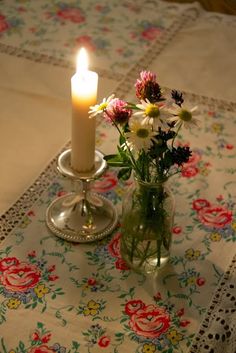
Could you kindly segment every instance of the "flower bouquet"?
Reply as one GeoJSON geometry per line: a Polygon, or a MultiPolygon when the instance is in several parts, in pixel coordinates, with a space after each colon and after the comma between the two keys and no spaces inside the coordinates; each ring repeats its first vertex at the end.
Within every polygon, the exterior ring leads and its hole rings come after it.
{"type": "Polygon", "coordinates": [[[119,143],[116,154],[108,155],[104,157],[109,166],[119,167],[118,178],[125,180],[129,179],[133,171],[135,181],[131,190],[125,198],[123,203],[122,224],[121,253],[123,257],[130,266],[138,271],[144,270],[150,272],[159,268],[166,263],[169,256],[174,209],[172,192],[166,187],[167,180],[172,176],[180,172],[184,163],[188,162],[191,155],[190,147],[183,146],[176,146],[176,139],[182,127],[187,128],[197,125],[198,121],[195,117],[197,107],[190,108],[185,105],[182,92],[171,90],[170,97],[166,97],[157,81],[154,73],[147,71],[142,71],[135,84],[135,91],[138,103],[127,102],[112,95],[104,99],[101,103],[91,107],[89,113],[91,118],[101,113],[104,118],[116,128],[119,133],[119,143]]]}

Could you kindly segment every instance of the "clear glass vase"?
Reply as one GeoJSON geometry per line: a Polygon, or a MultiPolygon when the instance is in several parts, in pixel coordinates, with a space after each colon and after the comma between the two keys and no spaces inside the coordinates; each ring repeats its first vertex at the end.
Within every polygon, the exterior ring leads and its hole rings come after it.
{"type": "Polygon", "coordinates": [[[172,237],[172,232],[174,213],[174,197],[170,189],[167,187],[165,182],[151,183],[135,180],[123,200],[122,219],[121,252],[121,256],[130,267],[137,272],[146,273],[151,273],[157,271],[167,263],[170,255],[170,249],[172,237]]]}

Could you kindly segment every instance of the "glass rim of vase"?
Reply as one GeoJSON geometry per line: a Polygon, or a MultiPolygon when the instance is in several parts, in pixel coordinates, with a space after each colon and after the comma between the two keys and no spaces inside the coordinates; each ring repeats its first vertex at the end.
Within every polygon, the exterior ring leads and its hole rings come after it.
{"type": "Polygon", "coordinates": [[[148,187],[152,187],[154,188],[166,183],[168,181],[168,177],[162,179],[158,179],[156,182],[150,181],[151,182],[143,180],[139,178],[135,175],[134,176],[134,180],[140,184],[140,185],[148,187]]]}

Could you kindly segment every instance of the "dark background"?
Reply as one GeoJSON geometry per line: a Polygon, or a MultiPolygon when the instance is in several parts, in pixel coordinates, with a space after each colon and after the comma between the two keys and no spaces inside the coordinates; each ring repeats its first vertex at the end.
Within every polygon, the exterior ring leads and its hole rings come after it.
{"type": "MultiPolygon", "coordinates": [[[[209,11],[220,12],[222,13],[236,15],[236,0],[197,0],[200,3],[204,9],[208,10],[209,11]]],[[[164,0],[168,2],[185,3],[192,3],[196,1],[196,0],[166,0],[164,0]]]]}

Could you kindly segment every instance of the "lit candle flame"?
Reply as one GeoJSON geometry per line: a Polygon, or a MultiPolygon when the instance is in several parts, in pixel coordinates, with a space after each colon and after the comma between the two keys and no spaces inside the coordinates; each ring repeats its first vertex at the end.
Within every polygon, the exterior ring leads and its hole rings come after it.
{"type": "Polygon", "coordinates": [[[77,72],[83,73],[87,71],[88,71],[88,55],[85,49],[86,48],[81,48],[77,56],[76,69],[77,72]]]}

